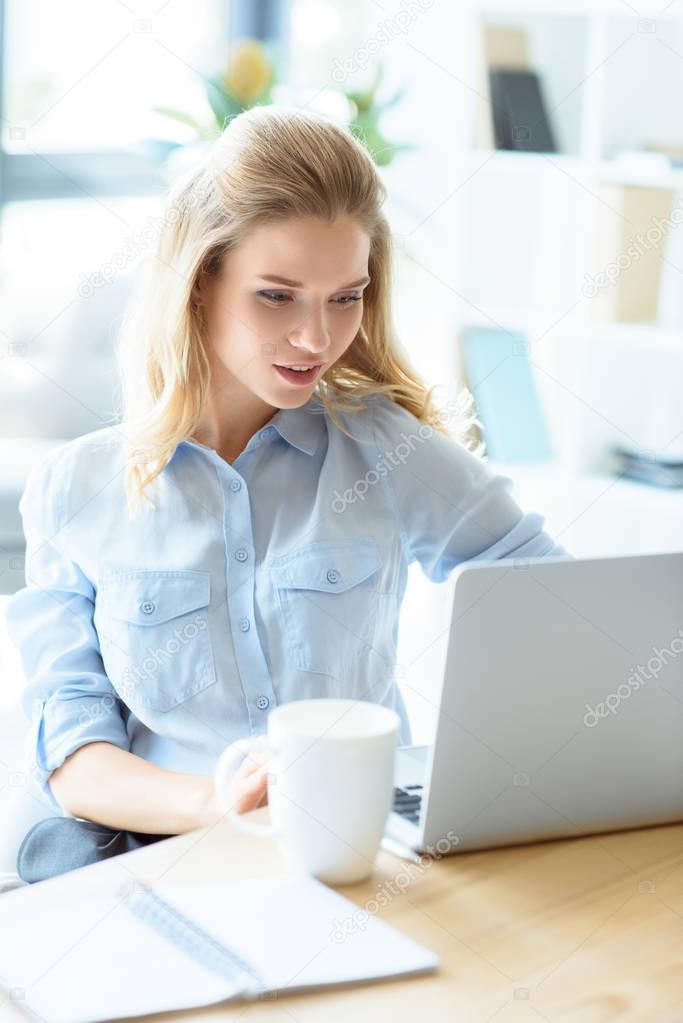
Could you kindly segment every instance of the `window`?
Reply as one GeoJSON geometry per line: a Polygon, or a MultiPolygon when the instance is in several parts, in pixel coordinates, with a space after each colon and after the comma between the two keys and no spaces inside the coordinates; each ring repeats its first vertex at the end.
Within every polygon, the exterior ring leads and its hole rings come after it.
{"type": "Polygon", "coordinates": [[[221,29],[223,0],[170,0],[165,4],[145,2],[130,5],[113,0],[102,0],[95,4],[86,0],[62,0],[58,5],[50,0],[6,0],[5,90],[3,144],[12,144],[12,128],[24,130],[29,147],[40,150],[88,149],[134,146],[144,139],[171,133],[175,124],[151,109],[157,104],[201,111],[203,95],[202,75],[209,68],[220,65],[225,56],[227,33],[221,29]]]}
{"type": "Polygon", "coordinates": [[[0,142],[0,203],[16,199],[148,194],[163,191],[165,185],[158,167],[172,144],[191,140],[193,131],[155,111],[154,106],[176,107],[193,114],[207,116],[203,76],[214,72],[226,64],[233,35],[271,38],[282,31],[281,0],[90,0],[0,0],[0,111],[2,115],[0,142]]]}

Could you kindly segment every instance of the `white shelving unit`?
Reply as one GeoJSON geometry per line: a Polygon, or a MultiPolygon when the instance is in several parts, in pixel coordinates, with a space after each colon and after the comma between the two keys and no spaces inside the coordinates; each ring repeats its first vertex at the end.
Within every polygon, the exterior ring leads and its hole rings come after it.
{"type": "MultiPolygon", "coordinates": [[[[592,269],[597,214],[603,209],[595,194],[601,181],[683,189],[683,171],[627,169],[613,158],[619,147],[654,141],[676,141],[679,128],[678,96],[683,94],[683,65],[649,34],[639,32],[642,54],[668,70],[671,101],[658,139],[648,137],[649,122],[638,119],[640,137],[625,134],[612,114],[614,80],[627,105],[639,90],[654,104],[660,101],[663,80],[646,75],[639,59],[634,80],[628,80],[628,67],[611,63],[608,46],[626,24],[636,30],[638,18],[652,18],[665,42],[683,25],[683,3],[679,0],[660,24],[659,12],[667,0],[637,0],[638,16],[621,1],[575,0],[570,4],[543,0],[433,4],[379,54],[394,85],[407,85],[405,97],[384,120],[387,137],[417,145],[382,171],[390,193],[390,221],[401,247],[395,299],[396,322],[411,359],[430,381],[457,383],[456,337],[465,325],[491,325],[530,334],[539,387],[558,457],[548,466],[492,463],[491,467],[514,480],[517,503],[545,515],[547,528],[575,557],[683,549],[683,492],[661,491],[610,477],[606,451],[626,430],[645,448],[649,429],[657,427],[657,403],[666,385],[670,406],[683,382],[683,325],[593,323],[587,303],[579,300],[584,271],[592,269]],[[481,27],[486,21],[521,25],[531,34],[531,60],[543,74],[561,153],[544,155],[477,149],[474,132],[480,90],[481,27]]],[[[401,616],[398,668],[416,742],[432,741],[448,631],[452,581],[436,586],[413,563],[401,616]]]]}
{"type": "Polygon", "coordinates": [[[570,6],[534,0],[521,4],[501,0],[495,3],[471,2],[461,14],[467,64],[457,72],[464,85],[455,166],[458,183],[451,206],[454,235],[455,279],[459,295],[455,304],[456,334],[469,326],[493,326],[524,333],[560,466],[575,473],[609,472],[611,446],[621,440],[650,451],[664,447],[683,459],[683,405],[673,384],[683,379],[683,226],[669,230],[663,243],[667,287],[675,291],[680,276],[681,300],[651,323],[599,322],[584,287],[587,276],[597,273],[599,218],[621,215],[607,205],[601,186],[614,184],[671,189],[683,212],[683,171],[670,169],[667,161],[640,163],[619,161],[620,151],[642,149],[649,144],[683,145],[683,124],[678,99],[683,93],[683,8],[639,2],[638,13],[623,2],[579,2],[570,6]],[[527,34],[530,66],[540,75],[547,109],[560,152],[554,154],[524,153],[477,148],[477,121],[491,112],[482,94],[485,25],[517,26],[527,34]]]}

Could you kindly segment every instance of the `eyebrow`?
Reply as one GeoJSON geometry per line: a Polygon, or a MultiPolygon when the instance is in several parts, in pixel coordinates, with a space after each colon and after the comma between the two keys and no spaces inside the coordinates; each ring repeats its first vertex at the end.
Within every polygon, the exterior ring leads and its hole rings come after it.
{"type": "MultiPolygon", "coordinates": [[[[264,275],[258,275],[259,279],[270,282],[297,288],[304,287],[303,283],[275,275],[269,274],[264,275]]],[[[338,290],[343,290],[363,285],[370,283],[371,278],[367,276],[342,286],[338,290]]]]}

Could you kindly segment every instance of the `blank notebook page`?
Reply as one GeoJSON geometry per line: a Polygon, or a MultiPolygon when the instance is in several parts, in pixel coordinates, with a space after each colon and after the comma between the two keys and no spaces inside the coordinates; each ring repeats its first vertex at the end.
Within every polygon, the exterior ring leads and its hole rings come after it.
{"type": "Polygon", "coordinates": [[[19,1005],[38,1014],[47,1023],[83,1023],[210,1004],[232,998],[256,998],[264,994],[431,971],[440,964],[437,956],[373,916],[364,916],[358,927],[360,908],[316,880],[301,874],[180,886],[162,882],[132,890],[120,866],[113,872],[111,860],[6,894],[0,900],[0,975],[19,1005]]]}

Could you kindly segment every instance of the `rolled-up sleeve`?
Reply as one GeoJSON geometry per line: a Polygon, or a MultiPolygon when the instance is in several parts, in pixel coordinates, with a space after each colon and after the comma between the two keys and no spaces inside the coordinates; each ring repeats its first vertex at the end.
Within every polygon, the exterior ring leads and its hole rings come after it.
{"type": "Polygon", "coordinates": [[[385,471],[383,477],[395,515],[408,561],[418,560],[427,578],[435,582],[444,582],[455,567],[466,561],[556,556],[570,558],[569,554],[544,531],[544,518],[538,512],[524,512],[511,496],[512,480],[491,470],[488,465],[452,438],[420,422],[395,403],[381,402],[375,405],[374,421],[375,441],[385,471]]]}
{"type": "Polygon", "coordinates": [[[58,452],[51,452],[31,470],[19,504],[26,542],[25,587],[13,594],[7,605],[6,620],[8,633],[19,652],[27,684],[21,698],[23,711],[31,723],[28,751],[34,762],[29,766],[44,793],[53,804],[59,807],[48,784],[49,775],[77,748],[94,741],[105,741],[129,750],[129,741],[121,704],[103,668],[97,633],[93,623],[94,585],[64,548],[63,528],[68,516],[67,499],[68,483],[61,472],[58,452]]]}

